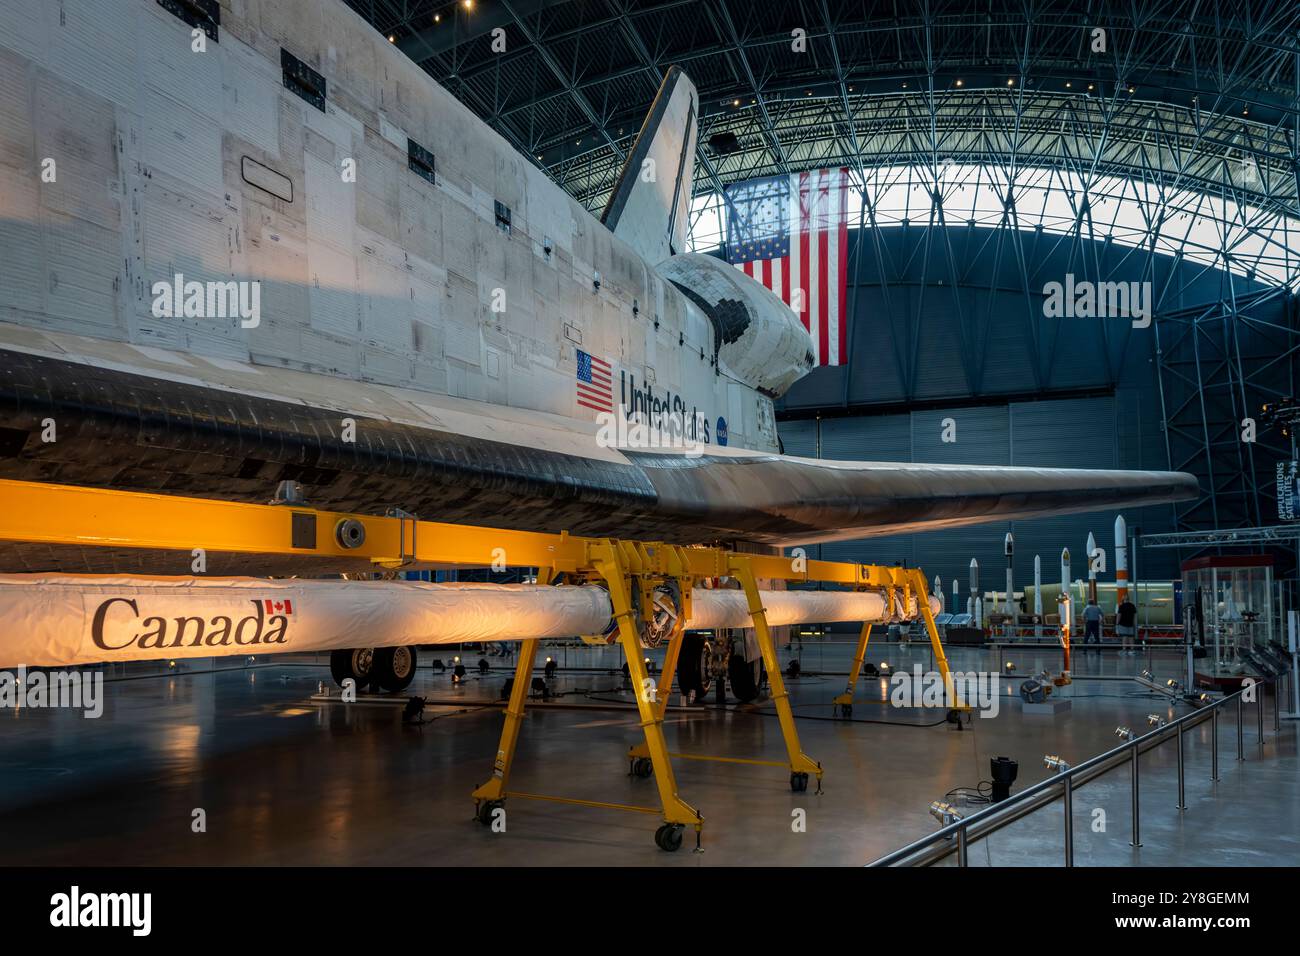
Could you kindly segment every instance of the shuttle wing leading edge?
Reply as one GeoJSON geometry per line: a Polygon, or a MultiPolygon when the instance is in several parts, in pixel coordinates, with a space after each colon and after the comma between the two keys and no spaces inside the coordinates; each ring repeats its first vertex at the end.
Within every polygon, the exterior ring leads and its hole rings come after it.
{"type": "MultiPolygon", "coordinates": [[[[606,448],[597,440],[596,425],[458,399],[432,407],[433,397],[417,394],[429,416],[401,415],[403,392],[351,382],[347,400],[383,408],[385,418],[356,414],[356,440],[340,434],[338,408],[315,408],[293,393],[277,395],[134,370],[103,360],[96,364],[17,351],[0,352],[7,373],[0,382],[0,402],[8,409],[0,452],[0,477],[258,502],[266,502],[280,480],[298,480],[316,507],[375,514],[394,504],[428,519],[520,529],[691,543],[736,540],[791,545],[1161,503],[1193,498],[1199,491],[1195,477],[1179,473],[815,460],[714,446],[701,455],[606,448]],[[60,421],[59,442],[42,442],[42,421],[60,421]]],[[[0,571],[115,571],[177,573],[176,563],[107,556],[86,548],[70,554],[26,545],[0,550],[0,571]]],[[[213,573],[280,573],[255,564],[227,563],[213,573]]]]}

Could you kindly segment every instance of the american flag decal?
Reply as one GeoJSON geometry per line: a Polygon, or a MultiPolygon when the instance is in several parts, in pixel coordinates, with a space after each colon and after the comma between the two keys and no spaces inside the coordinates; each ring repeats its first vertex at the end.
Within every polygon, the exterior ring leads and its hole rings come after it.
{"type": "Polygon", "coordinates": [[[847,214],[848,168],[834,168],[751,180],[726,187],[728,215],[728,261],[768,288],[795,310],[811,337],[817,365],[843,365],[847,357],[846,291],[847,287],[847,214]]]}
{"type": "Polygon", "coordinates": [[[610,364],[578,348],[577,353],[577,369],[575,385],[577,403],[581,406],[601,412],[612,413],[614,409],[612,393],[612,370],[610,364]]]}
{"type": "Polygon", "coordinates": [[[291,600],[275,601],[271,599],[264,599],[265,612],[269,615],[275,614],[292,615],[293,611],[291,600]]]}

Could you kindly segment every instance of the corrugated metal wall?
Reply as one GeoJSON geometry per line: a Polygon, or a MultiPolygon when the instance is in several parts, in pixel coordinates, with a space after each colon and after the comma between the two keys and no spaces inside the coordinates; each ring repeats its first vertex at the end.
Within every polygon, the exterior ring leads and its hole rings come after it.
{"type": "MultiPolygon", "coordinates": [[[[876,460],[1095,468],[1165,468],[1163,460],[1153,460],[1156,447],[1145,439],[1130,390],[1113,396],[1022,402],[984,407],[919,410],[908,414],[793,420],[779,423],[786,454],[844,460],[876,460]],[[956,442],[943,443],[943,420],[950,417],[956,425],[956,442]]],[[[903,561],[942,577],[948,595],[955,576],[965,596],[970,558],[978,559],[984,588],[999,588],[1004,578],[1003,540],[1008,529],[1016,536],[1016,582],[1032,582],[1034,554],[1042,555],[1045,581],[1059,581],[1059,555],[1064,546],[1072,551],[1074,576],[1081,576],[1085,540],[1090,530],[1107,552],[1108,577],[1113,570],[1112,533],[1115,511],[1008,522],[914,535],[899,535],[811,546],[809,555],[823,559],[891,564],[903,561]]],[[[1167,531],[1172,524],[1172,508],[1165,506],[1125,511],[1130,530],[1167,531]]],[[[1178,573],[1173,551],[1150,551],[1139,554],[1138,571],[1146,577],[1172,580],[1178,573]]]]}
{"type": "MultiPolygon", "coordinates": [[[[886,252],[881,260],[866,246],[849,292],[853,307],[850,367],[818,369],[795,385],[779,406],[781,436],[787,454],[843,459],[1166,470],[1168,462],[1155,369],[1155,339],[1150,329],[1134,329],[1126,319],[1046,319],[1024,295],[1073,271],[1079,279],[1152,280],[1155,288],[1168,290],[1164,307],[1213,300],[1222,290],[1223,276],[1203,268],[1159,259],[1153,276],[1142,273],[1146,259],[1129,249],[1098,243],[1081,257],[1079,245],[1036,234],[1019,234],[1022,256],[997,255],[1001,244],[985,229],[949,229],[957,270],[920,252],[926,230],[884,229],[872,237],[886,252]],[[956,442],[942,441],[942,422],[949,417],[956,423],[956,442]],[[821,420],[789,418],[821,413],[821,420]]],[[[942,576],[948,595],[955,576],[966,594],[970,558],[978,558],[984,588],[1000,587],[1004,577],[1003,539],[1008,529],[1017,536],[1016,580],[1031,581],[1034,554],[1042,555],[1045,580],[1058,580],[1061,548],[1072,550],[1074,576],[1080,576],[1088,531],[1107,549],[1108,577],[1113,575],[1113,511],[814,547],[810,554],[828,559],[910,563],[942,576]]],[[[1177,573],[1177,553],[1165,550],[1137,554],[1138,575],[1170,581],[1177,573]]],[[[1129,529],[1173,531],[1172,506],[1127,511],[1129,529]]],[[[858,238],[851,229],[850,262],[858,238]]],[[[1252,285],[1237,277],[1237,289],[1252,285]]]]}

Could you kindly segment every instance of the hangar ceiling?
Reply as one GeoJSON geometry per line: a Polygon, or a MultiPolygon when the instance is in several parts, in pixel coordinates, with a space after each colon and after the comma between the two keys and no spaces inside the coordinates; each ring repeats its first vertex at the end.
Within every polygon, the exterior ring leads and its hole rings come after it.
{"type": "Polygon", "coordinates": [[[1142,3],[998,2],[851,3],[827,0],[756,4],[741,0],[346,0],[350,5],[590,209],[601,209],[666,67],[681,64],[701,90],[700,193],[751,177],[839,163],[855,168],[990,163],[1051,167],[1091,176],[1120,175],[1237,196],[1257,207],[1298,215],[1297,184],[1300,8],[1289,0],[1168,0],[1142,3]],[[506,49],[493,51],[493,31],[500,29],[506,49]]]}

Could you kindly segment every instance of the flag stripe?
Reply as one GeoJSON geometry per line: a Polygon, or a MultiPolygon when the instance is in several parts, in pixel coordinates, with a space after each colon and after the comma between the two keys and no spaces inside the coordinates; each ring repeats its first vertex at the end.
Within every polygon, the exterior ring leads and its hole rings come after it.
{"type": "Polygon", "coordinates": [[[744,239],[730,226],[729,260],[747,276],[761,283],[794,310],[810,337],[816,364],[840,365],[847,361],[847,211],[848,169],[844,167],[795,173],[779,179],[758,179],[727,188],[733,195],[728,215],[763,231],[744,239]]]}
{"type": "Polygon", "coordinates": [[[836,341],[837,347],[831,363],[837,365],[846,363],[848,359],[847,338],[847,276],[848,272],[847,245],[847,215],[848,169],[842,167],[839,171],[840,177],[839,204],[839,225],[837,231],[837,240],[839,248],[839,264],[837,334],[836,341]]]}

